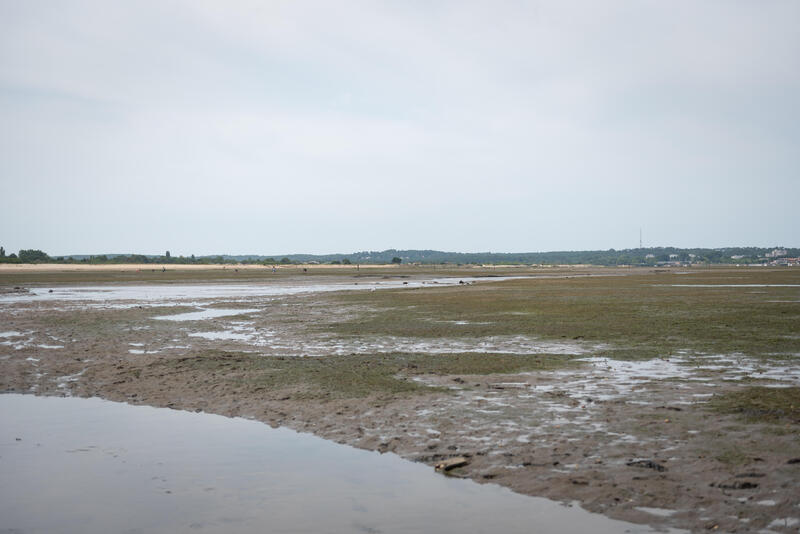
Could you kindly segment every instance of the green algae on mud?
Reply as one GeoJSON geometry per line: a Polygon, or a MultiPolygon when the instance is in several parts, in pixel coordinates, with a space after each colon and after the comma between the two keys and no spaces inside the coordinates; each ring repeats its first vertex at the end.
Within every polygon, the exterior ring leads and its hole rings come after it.
{"type": "Polygon", "coordinates": [[[279,397],[290,391],[294,399],[364,398],[370,396],[441,392],[447,390],[421,384],[411,379],[415,376],[429,374],[485,375],[549,370],[582,365],[573,356],[537,354],[531,355],[472,353],[440,354],[406,353],[331,355],[323,358],[311,357],[270,357],[249,353],[209,350],[194,355],[154,362],[148,366],[147,373],[157,375],[167,369],[173,374],[217,376],[241,389],[241,393],[263,391],[279,397]]]}
{"type": "Polygon", "coordinates": [[[340,306],[351,307],[355,313],[347,320],[319,327],[340,335],[388,335],[425,338],[440,337],[473,338],[502,335],[523,335],[545,340],[579,341],[606,344],[601,355],[619,359],[647,359],[683,351],[706,354],[738,353],[756,357],[793,358],[800,352],[800,336],[793,334],[800,316],[800,269],[755,269],[739,270],[705,269],[685,274],[632,272],[627,276],[568,276],[557,278],[530,278],[504,281],[491,284],[344,294],[332,296],[340,306]]]}
{"type": "Polygon", "coordinates": [[[753,423],[791,424],[795,425],[800,424],[800,387],[777,387],[751,386],[716,395],[709,401],[709,407],[719,413],[736,415],[748,422],[753,423]]]}
{"type": "Polygon", "coordinates": [[[42,326],[52,331],[62,332],[66,336],[70,332],[78,332],[82,337],[99,336],[106,336],[112,339],[118,337],[120,333],[128,331],[132,328],[146,326],[151,332],[160,328],[166,330],[170,328],[153,318],[161,315],[165,316],[191,312],[195,310],[195,306],[183,305],[167,306],[132,307],[115,309],[112,313],[103,309],[74,309],[48,310],[46,314],[40,314],[38,321],[42,326]]]}

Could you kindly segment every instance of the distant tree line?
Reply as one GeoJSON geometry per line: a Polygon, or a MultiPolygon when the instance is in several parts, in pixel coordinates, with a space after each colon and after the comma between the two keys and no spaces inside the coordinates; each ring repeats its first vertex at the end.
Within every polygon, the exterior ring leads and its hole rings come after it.
{"type": "MultiPolygon", "coordinates": [[[[315,255],[301,254],[281,256],[279,260],[274,257],[251,255],[174,256],[168,251],[161,255],[123,254],[77,255],[52,257],[40,250],[28,249],[7,255],[4,248],[0,246],[0,263],[121,264],[232,264],[287,265],[305,263],[336,264],[450,264],[463,265],[474,264],[517,265],[522,264],[569,265],[584,264],[609,266],[620,265],[656,265],[668,263],[717,264],[756,264],[768,262],[773,259],[767,255],[776,247],[765,248],[753,247],[733,247],[712,249],[702,248],[687,249],[671,247],[658,247],[616,250],[535,252],[531,253],[464,253],[429,250],[403,250],[365,251],[348,254],[315,255]]],[[[787,257],[800,257],[800,248],[785,248],[787,257]]]]}
{"type": "Polygon", "coordinates": [[[17,255],[13,253],[6,255],[5,249],[0,246],[0,263],[43,263],[52,262],[52,259],[45,253],[40,250],[20,250],[17,255]]]}

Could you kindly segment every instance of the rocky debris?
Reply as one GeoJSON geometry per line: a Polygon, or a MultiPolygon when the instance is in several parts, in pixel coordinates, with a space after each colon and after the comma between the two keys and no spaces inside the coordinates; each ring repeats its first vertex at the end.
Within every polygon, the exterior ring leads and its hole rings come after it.
{"type": "Polygon", "coordinates": [[[651,460],[636,460],[634,461],[630,461],[626,463],[627,466],[643,468],[653,469],[660,472],[666,471],[666,467],[651,460]]]}
{"type": "MultiPolygon", "coordinates": [[[[715,485],[721,489],[739,490],[754,489],[759,487],[758,483],[745,480],[730,480],[728,481],[721,482],[715,485]]],[[[710,486],[714,486],[713,482],[710,486]]]]}
{"type": "Polygon", "coordinates": [[[0,288],[0,294],[31,294],[30,290],[26,288],[18,286],[14,286],[13,288],[7,287],[0,288]]]}
{"type": "Polygon", "coordinates": [[[462,456],[458,456],[444,460],[434,465],[436,471],[449,471],[458,467],[464,466],[468,464],[468,459],[462,456]]]}

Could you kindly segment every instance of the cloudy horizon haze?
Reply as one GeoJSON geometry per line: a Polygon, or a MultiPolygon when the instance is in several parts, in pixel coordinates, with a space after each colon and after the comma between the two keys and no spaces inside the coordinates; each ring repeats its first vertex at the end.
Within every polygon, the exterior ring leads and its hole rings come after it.
{"type": "Polygon", "coordinates": [[[641,227],[645,247],[800,246],[800,3],[793,1],[655,1],[473,2],[168,1],[110,2],[95,0],[23,2],[0,0],[0,244],[9,252],[32,247],[53,255],[107,253],[238,254],[337,253],[394,248],[508,252],[637,248],[641,227]]]}

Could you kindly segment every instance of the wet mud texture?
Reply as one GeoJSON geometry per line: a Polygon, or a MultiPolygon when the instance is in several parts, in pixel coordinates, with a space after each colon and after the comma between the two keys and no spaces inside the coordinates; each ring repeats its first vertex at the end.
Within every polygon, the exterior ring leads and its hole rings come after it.
{"type": "Polygon", "coordinates": [[[456,349],[426,352],[426,348],[448,346],[447,338],[406,338],[399,351],[389,336],[338,337],[319,325],[350,320],[370,310],[340,305],[335,296],[293,295],[280,298],[224,300],[178,306],[140,305],[106,308],[96,303],[24,302],[0,306],[0,391],[99,397],[116,401],[253,418],[275,426],[285,426],[356,447],[392,453],[432,466],[448,458],[465,457],[468,463],[446,474],[503,485],[523,494],[580,502],[583,507],[618,519],[699,531],[746,532],[763,530],[794,533],[800,515],[800,429],[799,368],[796,359],[769,360],[682,351],[643,361],[620,361],[602,357],[599,345],[572,339],[564,342],[527,337],[480,338],[482,351],[464,351],[464,338],[454,339],[456,349]],[[203,309],[237,309],[244,313],[193,321],[166,321],[153,317],[203,309]],[[763,406],[759,390],[781,390],[782,398],[763,406]],[[750,405],[724,402],[746,394],[756,397],[750,405]],[[513,343],[526,348],[515,353],[513,343]]]}

